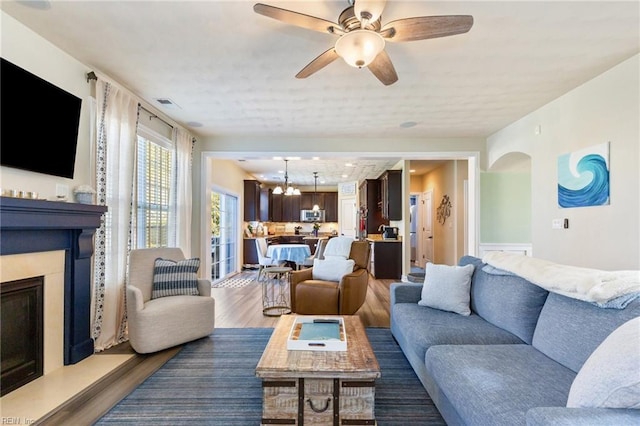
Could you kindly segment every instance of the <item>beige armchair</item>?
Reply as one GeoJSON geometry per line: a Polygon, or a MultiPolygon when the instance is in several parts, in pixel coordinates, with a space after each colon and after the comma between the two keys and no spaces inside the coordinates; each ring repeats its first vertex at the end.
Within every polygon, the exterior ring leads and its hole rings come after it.
{"type": "Polygon", "coordinates": [[[149,353],[158,351],[210,335],[214,331],[215,301],[211,296],[211,284],[209,280],[198,279],[198,296],[184,295],[168,296],[151,299],[153,283],[155,259],[160,258],[177,261],[184,260],[184,256],[180,248],[153,248],[132,250],[130,254],[128,282],[126,288],[129,341],[132,347],[137,353],[149,353]]]}
{"type": "Polygon", "coordinates": [[[354,241],[351,245],[349,257],[355,261],[355,266],[353,272],[343,276],[339,282],[319,280],[313,280],[313,268],[309,268],[291,272],[290,278],[291,292],[291,302],[292,312],[307,315],[354,315],[364,303],[366,298],[369,275],[368,269],[370,252],[370,244],[365,241],[354,241]]]}

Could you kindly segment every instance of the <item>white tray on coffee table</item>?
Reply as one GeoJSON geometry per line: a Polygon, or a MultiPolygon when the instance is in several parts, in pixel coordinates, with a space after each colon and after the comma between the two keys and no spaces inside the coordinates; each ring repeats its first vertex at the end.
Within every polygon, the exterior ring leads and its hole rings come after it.
{"type": "Polygon", "coordinates": [[[287,341],[287,350],[326,351],[347,351],[347,336],[343,318],[340,316],[297,316],[291,327],[287,341]]]}

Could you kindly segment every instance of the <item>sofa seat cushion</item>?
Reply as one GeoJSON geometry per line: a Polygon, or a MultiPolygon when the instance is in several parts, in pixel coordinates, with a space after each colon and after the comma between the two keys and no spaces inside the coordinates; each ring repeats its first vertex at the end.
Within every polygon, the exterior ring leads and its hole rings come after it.
{"type": "MultiPolygon", "coordinates": [[[[140,317],[148,318],[150,322],[161,318],[166,320],[170,316],[174,316],[175,320],[183,317],[188,310],[208,309],[212,304],[212,298],[203,296],[194,296],[181,295],[177,296],[166,297],[151,300],[146,302],[143,309],[139,313],[140,317]]],[[[187,324],[182,325],[187,327],[187,324]]]]}
{"type": "Polygon", "coordinates": [[[396,332],[402,333],[405,341],[412,343],[412,349],[416,352],[420,359],[424,361],[424,354],[431,345],[456,344],[519,344],[524,343],[518,337],[489,323],[477,315],[463,316],[450,312],[425,307],[410,303],[399,303],[392,306],[392,316],[396,332]]]}
{"type": "Polygon", "coordinates": [[[466,424],[519,425],[526,425],[526,412],[531,408],[543,406],[548,407],[565,406],[570,388],[576,374],[571,370],[555,362],[529,345],[451,345],[433,346],[427,351],[425,359],[426,369],[434,378],[443,393],[466,424]]]}

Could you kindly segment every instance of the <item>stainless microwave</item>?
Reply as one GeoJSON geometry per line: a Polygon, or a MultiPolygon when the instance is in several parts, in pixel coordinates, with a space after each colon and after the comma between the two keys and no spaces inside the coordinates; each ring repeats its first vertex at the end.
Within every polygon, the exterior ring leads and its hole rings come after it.
{"type": "Polygon", "coordinates": [[[300,213],[301,214],[300,221],[303,222],[325,222],[325,210],[301,210],[300,213]]]}

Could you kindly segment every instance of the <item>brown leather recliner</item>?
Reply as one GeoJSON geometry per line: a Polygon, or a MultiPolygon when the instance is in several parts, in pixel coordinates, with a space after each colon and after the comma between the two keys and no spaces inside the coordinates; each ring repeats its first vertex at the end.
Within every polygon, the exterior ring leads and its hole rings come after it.
{"type": "Polygon", "coordinates": [[[370,253],[370,244],[365,241],[354,241],[351,246],[349,258],[355,261],[354,271],[342,277],[340,282],[317,280],[312,279],[312,268],[290,272],[291,303],[292,312],[307,315],[350,315],[355,314],[365,301],[368,285],[369,274],[368,270],[370,253]]]}

